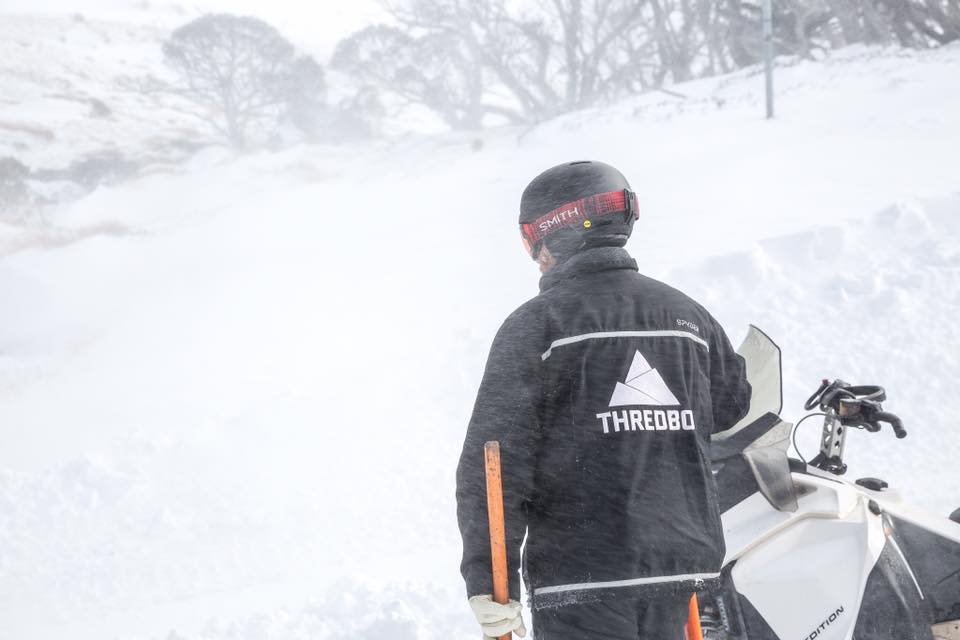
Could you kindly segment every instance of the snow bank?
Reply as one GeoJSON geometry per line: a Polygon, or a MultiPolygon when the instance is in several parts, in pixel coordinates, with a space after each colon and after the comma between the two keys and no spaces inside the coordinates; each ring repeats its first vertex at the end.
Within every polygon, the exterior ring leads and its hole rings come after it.
{"type": "MultiPolygon", "coordinates": [[[[872,216],[758,242],[748,251],[711,258],[696,266],[677,270],[670,280],[715,311],[725,326],[741,328],[750,322],[764,329],[782,348],[784,376],[784,417],[795,420],[803,415],[802,404],[824,378],[841,378],[854,384],[881,384],[888,390],[885,408],[901,416],[909,433],[907,440],[895,440],[891,429],[875,434],[853,432],[846,448],[851,477],[875,476],[885,479],[911,501],[945,515],[960,506],[960,475],[954,462],[960,437],[950,426],[959,409],[953,383],[960,377],[960,332],[954,317],[960,306],[960,193],[942,199],[899,202],[872,216]]],[[[813,418],[801,427],[798,446],[809,460],[819,449],[819,423],[813,418]]]]}

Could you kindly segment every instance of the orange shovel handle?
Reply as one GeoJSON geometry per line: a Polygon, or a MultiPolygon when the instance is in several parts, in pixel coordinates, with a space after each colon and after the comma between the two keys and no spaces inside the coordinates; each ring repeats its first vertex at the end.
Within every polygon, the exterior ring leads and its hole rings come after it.
{"type": "Polygon", "coordinates": [[[700,622],[699,609],[697,596],[694,592],[689,602],[689,606],[688,621],[686,625],[686,634],[687,640],[703,640],[702,631],[700,622]]]}
{"type": "MultiPolygon", "coordinates": [[[[488,514],[491,548],[494,601],[501,604],[507,604],[509,600],[509,592],[506,550],[503,497],[499,441],[485,442],[484,449],[488,514]]],[[[509,632],[500,636],[500,640],[511,640],[513,633],[509,632]]]]}

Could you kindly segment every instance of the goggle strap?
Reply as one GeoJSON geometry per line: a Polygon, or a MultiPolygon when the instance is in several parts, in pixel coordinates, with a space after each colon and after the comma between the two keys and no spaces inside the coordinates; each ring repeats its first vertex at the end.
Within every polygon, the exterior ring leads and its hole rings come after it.
{"type": "Polygon", "coordinates": [[[532,247],[548,236],[564,228],[580,224],[595,217],[617,213],[627,213],[626,219],[639,218],[639,209],[636,194],[628,189],[602,193],[564,204],[539,217],[532,222],[521,225],[521,231],[532,247]]]}

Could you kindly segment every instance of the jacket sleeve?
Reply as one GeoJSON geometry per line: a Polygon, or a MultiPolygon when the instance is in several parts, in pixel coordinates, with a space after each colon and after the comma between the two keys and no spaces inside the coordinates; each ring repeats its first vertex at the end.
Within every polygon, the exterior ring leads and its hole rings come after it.
{"type": "Polygon", "coordinates": [[[532,493],[541,400],[542,353],[546,347],[542,315],[526,312],[522,307],[504,323],[493,342],[465,439],[457,471],[457,515],[463,543],[462,571],[468,596],[492,593],[492,573],[487,511],[483,444],[494,439],[500,442],[507,551],[511,598],[520,600],[519,572],[521,546],[526,529],[525,505],[529,502],[532,493]]]}
{"type": "Polygon", "coordinates": [[[713,434],[730,428],[746,415],[750,407],[751,387],[746,376],[746,368],[744,359],[736,353],[721,325],[711,317],[713,326],[712,339],[710,346],[710,376],[711,398],[713,410],[713,434]]]}

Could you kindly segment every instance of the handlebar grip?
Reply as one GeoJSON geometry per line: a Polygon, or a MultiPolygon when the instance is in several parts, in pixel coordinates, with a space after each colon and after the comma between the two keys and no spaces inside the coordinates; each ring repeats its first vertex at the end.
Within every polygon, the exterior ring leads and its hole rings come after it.
{"type": "Polygon", "coordinates": [[[901,419],[897,416],[891,413],[885,412],[879,412],[875,414],[874,418],[877,422],[882,421],[890,424],[897,438],[900,439],[907,437],[907,433],[903,427],[901,419]]]}

